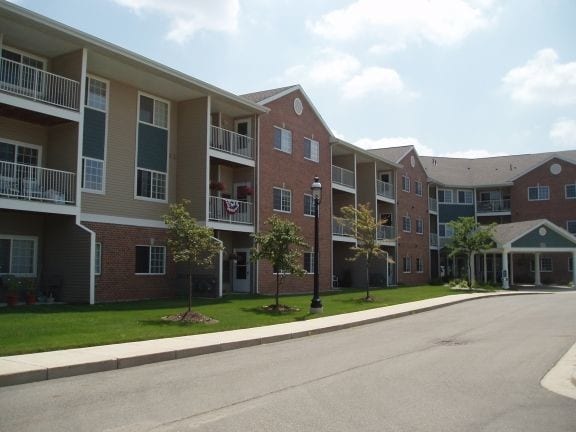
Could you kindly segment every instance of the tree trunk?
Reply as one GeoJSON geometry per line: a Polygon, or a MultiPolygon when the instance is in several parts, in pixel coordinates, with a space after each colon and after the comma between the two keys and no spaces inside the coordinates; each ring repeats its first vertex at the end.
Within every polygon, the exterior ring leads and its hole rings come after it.
{"type": "Polygon", "coordinates": [[[193,285],[192,269],[190,267],[190,272],[188,278],[188,312],[191,312],[192,299],[193,285]]]}
{"type": "Polygon", "coordinates": [[[279,307],[279,273],[277,273],[276,276],[276,286],[275,301],[276,309],[280,308],[279,307]]]}
{"type": "Polygon", "coordinates": [[[471,258],[471,254],[468,254],[467,258],[468,268],[468,279],[469,289],[471,292],[472,288],[472,273],[471,258]]]}
{"type": "Polygon", "coordinates": [[[366,299],[369,299],[370,297],[370,261],[367,257],[366,264],[366,280],[367,278],[366,287],[366,299]]]}

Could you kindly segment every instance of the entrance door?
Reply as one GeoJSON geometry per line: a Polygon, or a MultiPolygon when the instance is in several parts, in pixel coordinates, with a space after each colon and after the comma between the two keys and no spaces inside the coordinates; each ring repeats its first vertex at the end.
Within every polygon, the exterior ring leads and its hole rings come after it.
{"type": "Polygon", "coordinates": [[[239,292],[246,293],[250,292],[250,268],[249,249],[235,249],[234,252],[236,256],[236,260],[233,263],[233,292],[239,292]]]}

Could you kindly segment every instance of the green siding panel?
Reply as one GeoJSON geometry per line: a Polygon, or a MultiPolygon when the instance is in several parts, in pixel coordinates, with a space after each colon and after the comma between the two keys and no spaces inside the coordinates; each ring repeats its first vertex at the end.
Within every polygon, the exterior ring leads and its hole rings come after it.
{"type": "Polygon", "coordinates": [[[88,108],[86,106],[84,113],[83,145],[83,156],[97,159],[104,160],[106,117],[106,113],[88,108]]]}
{"type": "Polygon", "coordinates": [[[439,216],[439,223],[447,223],[460,217],[474,217],[474,205],[445,204],[439,204],[438,208],[439,216]]]}
{"type": "Polygon", "coordinates": [[[526,247],[537,248],[541,247],[560,248],[572,248],[576,247],[576,238],[572,241],[551,230],[546,227],[547,233],[546,235],[542,236],[538,233],[539,228],[534,229],[519,239],[512,243],[512,247],[526,247]]]}
{"type": "Polygon", "coordinates": [[[138,133],[138,167],[163,172],[167,172],[167,156],[168,134],[167,130],[159,128],[146,124],[140,123],[138,133]]]}

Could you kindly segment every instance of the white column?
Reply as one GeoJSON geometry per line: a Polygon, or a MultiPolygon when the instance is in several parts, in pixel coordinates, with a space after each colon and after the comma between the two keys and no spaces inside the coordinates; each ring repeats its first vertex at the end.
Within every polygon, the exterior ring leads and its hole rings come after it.
{"type": "Polygon", "coordinates": [[[576,288],[576,249],[572,254],[572,274],[573,284],[573,288],[576,288]]]}
{"type": "Polygon", "coordinates": [[[510,253],[510,285],[513,286],[514,286],[514,268],[513,253],[510,253]]]}
{"type": "Polygon", "coordinates": [[[540,253],[535,253],[535,260],[534,264],[535,276],[535,285],[537,286],[541,285],[540,268],[540,253]]]}
{"type": "Polygon", "coordinates": [[[469,265],[470,271],[470,278],[471,284],[472,286],[475,282],[475,254],[473,253],[471,253],[470,258],[470,267],[469,265]]]}
{"type": "Polygon", "coordinates": [[[496,284],[496,254],[493,254],[492,257],[492,261],[493,279],[493,283],[496,284]]]}
{"type": "Polygon", "coordinates": [[[484,267],[483,269],[484,277],[483,279],[486,284],[488,283],[487,276],[487,256],[484,252],[483,257],[483,263],[484,267]]]}
{"type": "Polygon", "coordinates": [[[502,253],[502,288],[504,289],[508,289],[510,288],[508,280],[508,250],[504,249],[502,253]]]}

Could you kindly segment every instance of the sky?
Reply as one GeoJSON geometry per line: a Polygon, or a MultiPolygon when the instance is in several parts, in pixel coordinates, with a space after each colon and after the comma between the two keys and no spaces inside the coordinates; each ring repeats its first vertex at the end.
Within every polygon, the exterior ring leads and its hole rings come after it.
{"type": "Polygon", "coordinates": [[[413,144],[421,155],[457,157],[481,157],[576,149],[576,0],[81,0],[16,0],[19,5],[137,53],[236,94],[300,84],[335,136],[364,148],[374,148],[413,144]]]}

